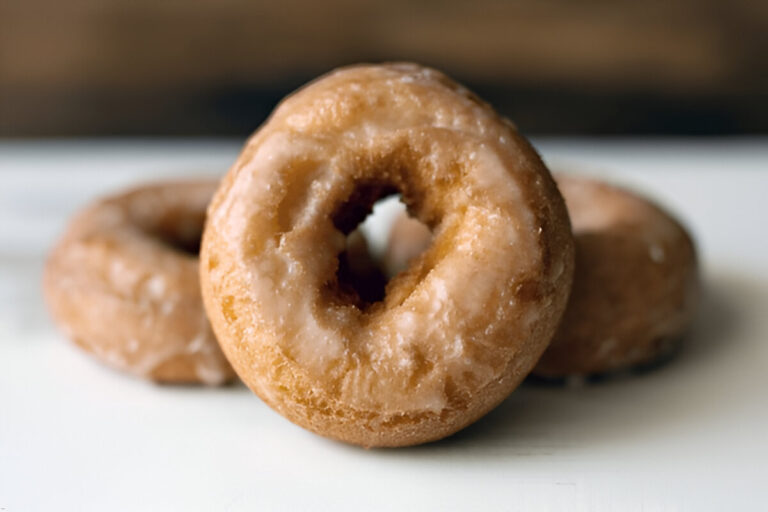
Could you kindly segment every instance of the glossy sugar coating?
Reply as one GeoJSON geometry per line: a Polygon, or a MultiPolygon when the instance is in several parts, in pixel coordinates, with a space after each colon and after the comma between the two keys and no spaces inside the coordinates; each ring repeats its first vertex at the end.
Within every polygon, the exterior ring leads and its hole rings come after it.
{"type": "Polygon", "coordinates": [[[565,206],[545,166],[527,142],[491,108],[439,72],[411,64],[350,67],[332,72],[285,99],[245,146],[211,203],[201,251],[201,281],[206,308],[221,345],[241,379],[268,404],[293,422],[322,435],[365,446],[411,445],[442,438],[472,423],[503,400],[530,371],[551,338],[566,303],[572,276],[573,244],[565,206]],[[431,248],[388,283],[383,301],[363,305],[341,292],[336,276],[339,254],[347,244],[345,237],[380,195],[397,189],[413,214],[435,231],[431,248]]]}
{"type": "Polygon", "coordinates": [[[220,384],[233,379],[235,374],[221,352],[205,315],[199,289],[197,248],[207,205],[216,187],[216,182],[169,183],[145,186],[95,203],[76,216],[47,260],[44,276],[44,292],[52,316],[63,332],[77,344],[103,362],[123,371],[160,382],[220,384]]]}

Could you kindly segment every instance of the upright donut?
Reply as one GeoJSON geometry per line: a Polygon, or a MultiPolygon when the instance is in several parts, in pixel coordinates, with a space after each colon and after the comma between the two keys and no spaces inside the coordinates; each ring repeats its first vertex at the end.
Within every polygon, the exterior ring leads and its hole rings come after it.
{"type": "Polygon", "coordinates": [[[199,287],[197,254],[207,205],[216,187],[213,181],[156,184],[142,187],[99,201],[77,215],[47,260],[44,276],[44,291],[51,314],[61,329],[78,345],[106,364],[132,374],[160,382],[220,384],[234,378],[234,373],[218,346],[204,312],[199,287]]]}
{"type": "Polygon", "coordinates": [[[698,267],[694,243],[684,227],[668,213],[641,196],[618,187],[587,178],[559,175],[555,177],[569,209],[576,245],[576,267],[571,297],[561,324],[549,347],[533,371],[535,375],[553,378],[604,374],[651,364],[665,358],[673,352],[692,322],[698,297],[698,267]]]}
{"type": "Polygon", "coordinates": [[[207,312],[224,351],[242,380],[271,407],[295,423],[324,436],[366,446],[409,446],[442,438],[475,421],[503,400],[531,370],[552,336],[566,303],[573,271],[573,244],[566,209],[550,174],[530,145],[486,104],[437,71],[410,64],[348,67],[328,74],[285,99],[248,142],[211,202],[201,250],[201,283],[207,312]],[[339,254],[347,247],[346,236],[364,218],[377,198],[400,191],[411,212],[434,230],[435,238],[429,249],[405,271],[388,283],[382,300],[364,300],[339,270],[339,254]]]}

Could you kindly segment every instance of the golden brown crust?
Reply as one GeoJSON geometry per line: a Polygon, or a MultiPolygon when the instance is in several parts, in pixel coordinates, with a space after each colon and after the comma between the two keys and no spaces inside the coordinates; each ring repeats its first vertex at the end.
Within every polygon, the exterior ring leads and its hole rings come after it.
{"type": "Polygon", "coordinates": [[[403,446],[440,439],[472,423],[504,399],[531,370],[554,332],[566,302],[573,270],[573,243],[565,207],[549,173],[531,146],[489,107],[439,72],[409,64],[349,67],[326,75],[284,100],[261,129],[249,141],[211,202],[201,252],[201,281],[206,311],[225,352],[243,381],[269,405],[290,420],[321,435],[365,446],[403,446]],[[383,301],[361,306],[339,291],[337,256],[346,245],[345,237],[369,204],[387,190],[399,190],[412,213],[433,229],[436,238],[428,250],[388,284],[383,301]]]}
{"type": "Polygon", "coordinates": [[[44,276],[44,292],[52,316],[61,329],[80,346],[103,362],[124,371],[161,382],[218,384],[234,379],[234,373],[221,352],[206,318],[199,291],[197,248],[204,220],[206,206],[216,187],[215,181],[158,184],[141,187],[95,203],[75,217],[47,260],[44,276]]]}
{"type": "Polygon", "coordinates": [[[551,344],[534,370],[534,374],[544,377],[559,377],[608,373],[654,362],[665,357],[675,348],[692,321],[698,293],[697,261],[694,244],[685,229],[672,216],[649,201],[629,191],[594,180],[558,174],[556,179],[567,205],[571,218],[576,244],[576,269],[571,297],[561,324],[551,344]]]}

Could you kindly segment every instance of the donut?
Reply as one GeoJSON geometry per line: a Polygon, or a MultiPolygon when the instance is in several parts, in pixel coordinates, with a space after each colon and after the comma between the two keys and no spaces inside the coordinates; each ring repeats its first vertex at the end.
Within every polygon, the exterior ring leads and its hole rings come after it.
{"type": "MultiPolygon", "coordinates": [[[[576,265],[570,299],[561,323],[550,345],[533,371],[534,375],[550,379],[603,375],[638,367],[647,367],[665,359],[674,352],[693,319],[698,290],[697,263],[694,245],[686,230],[670,215],[646,199],[621,188],[587,178],[559,174],[555,177],[570,214],[576,247],[576,265]]],[[[429,242],[431,233],[423,223],[403,213],[392,223],[385,255],[386,267],[398,271],[421,253],[429,242]]]]}
{"type": "Polygon", "coordinates": [[[216,188],[212,180],[147,185],[97,202],[76,215],[47,259],[43,280],[44,294],[52,317],[61,330],[80,347],[111,367],[158,382],[220,384],[233,379],[235,375],[220,349],[206,318],[199,289],[197,254],[207,205],[216,188]]]}
{"type": "Polygon", "coordinates": [[[674,353],[691,324],[695,313],[699,287],[697,258],[694,243],[684,227],[671,215],[647,199],[627,190],[585,177],[557,175],[556,180],[568,206],[576,244],[576,268],[571,296],[562,321],[550,345],[533,371],[534,375],[547,378],[604,375],[642,367],[652,367],[674,353]]]}
{"type": "Polygon", "coordinates": [[[200,268],[203,299],[216,336],[238,375],[265,403],[291,421],[322,436],[368,447],[413,445],[443,438],[474,422],[502,401],[532,369],[554,332],[566,303],[573,271],[573,242],[565,206],[545,165],[515,128],[472,94],[439,72],[410,63],[345,67],[319,79],[283,100],[248,142],[211,201],[202,242],[200,268]],[[435,238],[427,251],[384,287],[377,300],[365,300],[340,270],[349,235],[366,216],[377,200],[399,192],[413,214],[432,229],[435,238]]]}

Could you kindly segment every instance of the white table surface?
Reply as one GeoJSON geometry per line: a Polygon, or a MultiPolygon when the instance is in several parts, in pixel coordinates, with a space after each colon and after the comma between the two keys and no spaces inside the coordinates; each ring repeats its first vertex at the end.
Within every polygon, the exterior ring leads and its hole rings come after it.
{"type": "Polygon", "coordinates": [[[768,499],[768,245],[768,139],[655,140],[551,139],[535,141],[548,162],[599,175],[644,190],[680,215],[696,234],[703,262],[706,294],[694,335],[678,358],[654,372],[577,388],[549,387],[527,383],[482,421],[446,441],[409,449],[365,450],[322,439],[288,423],[241,386],[214,389],[157,386],[115,373],[92,361],[53,330],[41,300],[40,277],[43,256],[73,211],[94,197],[149,178],[221,174],[235,158],[241,141],[224,140],[0,142],[0,511],[239,510],[623,510],[766,510],[768,499]]]}

